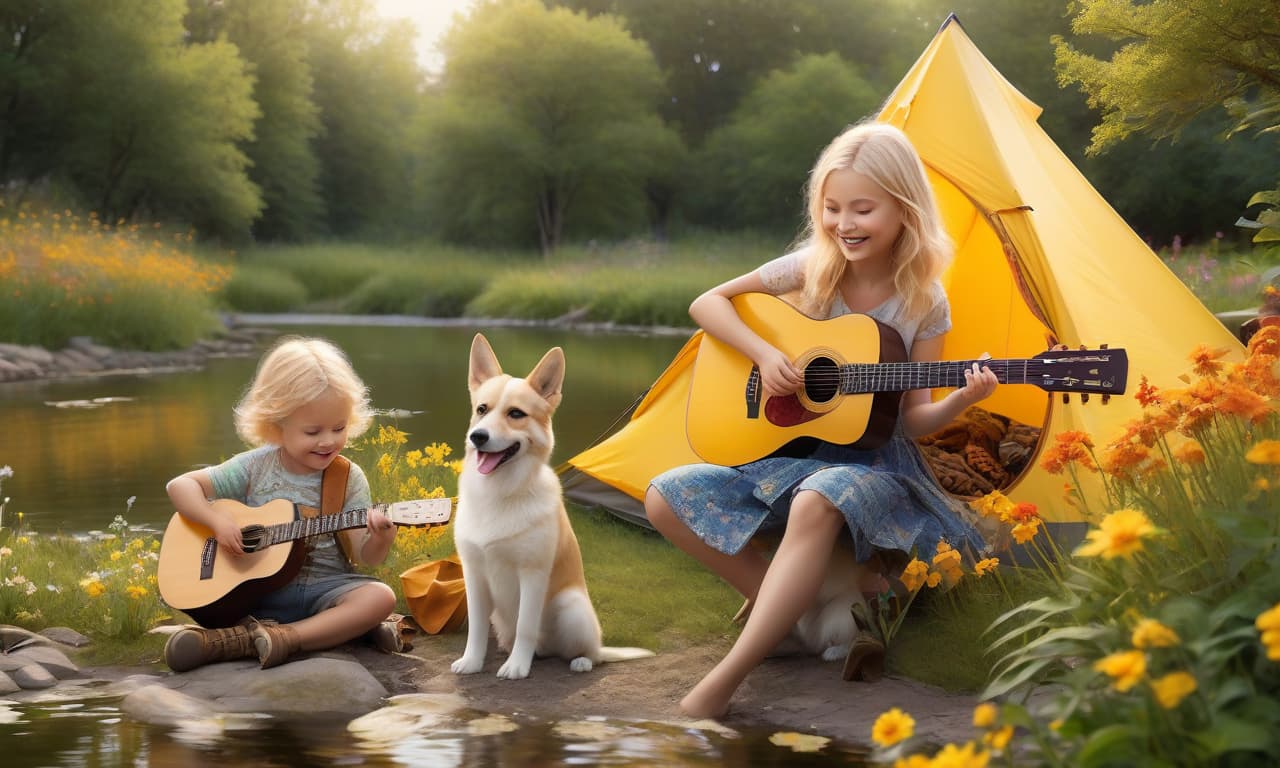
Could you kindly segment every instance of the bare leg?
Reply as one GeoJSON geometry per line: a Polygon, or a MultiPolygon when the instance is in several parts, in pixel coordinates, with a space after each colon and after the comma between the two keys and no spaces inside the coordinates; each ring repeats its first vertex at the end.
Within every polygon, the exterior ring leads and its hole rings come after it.
{"type": "Polygon", "coordinates": [[[769,564],[764,555],[752,546],[747,546],[734,555],[727,555],[706,544],[677,517],[665,499],[651,486],[645,497],[645,508],[650,523],[674,545],[697,560],[719,576],[750,601],[754,600],[769,564]]]}
{"type": "Polygon", "coordinates": [[[380,582],[369,582],[342,595],[333,606],[307,618],[291,624],[298,636],[301,650],[306,651],[328,649],[363,635],[389,616],[395,607],[395,594],[389,586],[380,582]]]}
{"type": "Polygon", "coordinates": [[[802,491],[796,495],[792,505],[786,530],[759,588],[755,606],[736,642],[724,659],[705,676],[681,702],[681,710],[689,716],[699,718],[724,716],[731,696],[746,677],[787,634],[814,600],[821,585],[834,544],[845,523],[843,516],[821,495],[811,491],[802,491]]]}

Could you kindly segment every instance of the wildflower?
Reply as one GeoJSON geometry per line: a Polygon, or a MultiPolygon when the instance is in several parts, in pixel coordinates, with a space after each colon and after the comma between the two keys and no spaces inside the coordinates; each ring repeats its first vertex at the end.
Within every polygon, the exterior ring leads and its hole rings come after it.
{"type": "Polygon", "coordinates": [[[1256,464],[1269,464],[1271,465],[1280,464],[1280,440],[1262,440],[1252,446],[1245,456],[1245,458],[1248,462],[1256,464]]]}
{"type": "Polygon", "coordinates": [[[1280,355],[1280,325],[1268,325],[1259,329],[1249,340],[1247,350],[1250,356],[1263,355],[1280,355]]]}
{"type": "Polygon", "coordinates": [[[1197,441],[1190,440],[1177,447],[1174,451],[1174,456],[1181,462],[1188,465],[1195,464],[1204,464],[1206,456],[1203,449],[1197,441]]]}
{"type": "Polygon", "coordinates": [[[1069,430],[1055,435],[1055,442],[1046,452],[1041,464],[1044,469],[1052,474],[1060,474],[1068,463],[1076,463],[1091,471],[1097,469],[1089,452],[1093,445],[1092,440],[1086,432],[1074,430],[1069,430]]]}
{"type": "Polygon", "coordinates": [[[390,476],[392,470],[394,465],[394,460],[391,455],[383,452],[377,462],[377,467],[383,476],[390,476]]]}
{"type": "Polygon", "coordinates": [[[976,563],[974,569],[974,576],[981,577],[996,570],[999,564],[999,557],[993,557],[981,560],[976,563]]]}
{"type": "Polygon", "coordinates": [[[948,744],[934,756],[930,765],[934,768],[985,768],[988,762],[989,756],[985,751],[975,752],[976,746],[970,741],[963,747],[958,747],[953,744],[948,744]]]}
{"type": "Polygon", "coordinates": [[[126,590],[129,597],[133,599],[139,599],[148,594],[148,590],[144,587],[139,585],[129,585],[126,590]]]}
{"type": "Polygon", "coordinates": [[[1015,728],[1011,725],[1006,725],[983,736],[983,743],[995,750],[999,751],[1003,751],[1011,741],[1015,728]]]}
{"type": "Polygon", "coordinates": [[[1186,697],[1197,689],[1197,683],[1195,677],[1186,671],[1178,671],[1167,674],[1162,677],[1151,682],[1151,687],[1158,704],[1165,710],[1176,708],[1186,697]]]}
{"type": "Polygon", "coordinates": [[[909,592],[914,592],[921,588],[924,584],[928,575],[928,565],[918,559],[913,559],[905,568],[900,577],[900,579],[909,592]]]}
{"type": "Polygon", "coordinates": [[[873,725],[871,737],[873,741],[881,747],[889,747],[913,736],[915,722],[913,718],[898,708],[894,707],[880,715],[873,725]]]}
{"type": "Polygon", "coordinates": [[[1013,504],[999,491],[992,491],[984,496],[971,502],[970,506],[983,517],[996,517],[1004,521],[1009,511],[1013,508],[1013,504]]]}
{"type": "Polygon", "coordinates": [[[14,474],[14,470],[9,465],[5,465],[0,468],[0,481],[11,478],[14,474]]]}
{"type": "Polygon", "coordinates": [[[925,583],[930,588],[936,588],[942,582],[942,573],[935,571],[929,573],[925,583]]]}
{"type": "Polygon", "coordinates": [[[1038,509],[1035,504],[1028,502],[1020,502],[1014,506],[1010,516],[1011,520],[1023,523],[1027,522],[1033,519],[1038,519],[1038,509]]]}
{"type": "Polygon", "coordinates": [[[415,450],[407,452],[404,457],[406,462],[410,468],[417,468],[422,462],[423,455],[421,451],[415,450]]]}
{"type": "Polygon", "coordinates": [[[1268,660],[1280,661],[1280,602],[1270,609],[1259,615],[1255,621],[1255,626],[1261,634],[1261,640],[1267,651],[1268,660]]]}
{"type": "Polygon", "coordinates": [[[1019,544],[1024,544],[1032,540],[1039,531],[1041,520],[1038,518],[1033,518],[1026,522],[1019,523],[1012,528],[1011,533],[1015,541],[1019,544]]]}
{"type": "Polygon", "coordinates": [[[1170,647],[1178,645],[1181,640],[1174,630],[1154,619],[1144,618],[1138,622],[1133,631],[1131,640],[1135,648],[1143,649],[1157,647],[1170,647]]]}
{"type": "Polygon", "coordinates": [[[91,597],[96,597],[100,596],[106,592],[106,586],[100,581],[91,581],[86,584],[82,584],[87,594],[91,597]]]}
{"type": "Polygon", "coordinates": [[[123,556],[123,552],[119,550],[113,550],[110,555],[110,560],[114,562],[118,560],[123,556]]]}
{"type": "Polygon", "coordinates": [[[1107,515],[1100,523],[1098,529],[1089,531],[1087,537],[1088,541],[1077,549],[1075,555],[1089,557],[1100,555],[1106,558],[1128,557],[1142,549],[1141,539],[1153,535],[1156,531],[1154,526],[1143,512],[1129,508],[1125,508],[1107,515]]]}
{"type": "Polygon", "coordinates": [[[1146,668],[1146,655],[1141,651],[1135,650],[1114,653],[1096,661],[1092,667],[1096,670],[1102,672],[1112,678],[1112,687],[1119,692],[1126,692],[1135,686],[1145,674],[1146,668]]]}
{"type": "Polygon", "coordinates": [[[1146,375],[1141,375],[1135,398],[1143,408],[1160,404],[1161,400],[1158,389],[1148,383],[1146,375]]]}
{"type": "Polygon", "coordinates": [[[1194,365],[1194,372],[1203,377],[1215,377],[1222,368],[1222,363],[1217,362],[1228,353],[1228,349],[1224,348],[1212,349],[1202,344],[1196,347],[1189,356],[1194,365]]]}
{"type": "Polygon", "coordinates": [[[1218,404],[1219,411],[1236,416],[1256,424],[1263,422],[1273,413],[1270,402],[1267,398],[1250,388],[1236,383],[1228,383],[1224,389],[1224,395],[1218,404]]]}
{"type": "Polygon", "coordinates": [[[974,710],[973,717],[973,725],[978,728],[986,729],[994,726],[998,720],[998,708],[993,704],[989,702],[984,702],[977,705],[974,710]]]}
{"type": "Polygon", "coordinates": [[[0,547],[0,557],[8,556],[12,554],[12,550],[8,547],[0,547]]]}

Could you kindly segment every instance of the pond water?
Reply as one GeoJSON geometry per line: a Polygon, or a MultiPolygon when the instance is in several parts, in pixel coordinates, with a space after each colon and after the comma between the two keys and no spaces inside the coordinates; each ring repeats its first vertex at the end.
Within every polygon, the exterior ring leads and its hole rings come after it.
{"type": "Polygon", "coordinates": [[[282,721],[250,715],[228,716],[215,721],[191,721],[171,728],[138,724],[123,717],[114,699],[8,706],[0,700],[0,742],[6,768],[89,766],[96,768],[218,766],[316,766],[541,768],[552,766],[664,766],[698,768],[706,766],[866,766],[866,749],[830,743],[815,751],[798,752],[770,741],[775,731],[760,730],[702,729],[685,724],[596,718],[554,722],[518,713],[496,714],[453,708],[436,714],[397,716],[395,704],[349,723],[343,720],[282,721]]]}
{"type": "MultiPolygon", "coordinates": [[[[11,465],[15,475],[2,483],[0,494],[11,498],[3,524],[10,525],[19,511],[26,529],[44,533],[105,530],[116,514],[124,514],[132,525],[161,528],[173,512],[163,488],[169,479],[189,469],[222,460],[245,448],[232,423],[232,408],[254,374],[256,357],[213,359],[205,369],[190,372],[114,376],[0,385],[0,466],[11,465]],[[137,498],[130,510],[125,501],[131,497],[137,498]]],[[[343,347],[370,388],[375,408],[404,414],[388,422],[410,434],[408,448],[444,441],[460,454],[468,420],[467,363],[474,327],[276,326],[283,332],[325,336],[343,347]]],[[[483,329],[507,372],[523,377],[552,345],[564,347],[567,360],[565,395],[556,419],[556,464],[576,454],[601,436],[654,381],[685,341],[685,335],[594,334],[539,328],[504,327],[483,329]]]]}

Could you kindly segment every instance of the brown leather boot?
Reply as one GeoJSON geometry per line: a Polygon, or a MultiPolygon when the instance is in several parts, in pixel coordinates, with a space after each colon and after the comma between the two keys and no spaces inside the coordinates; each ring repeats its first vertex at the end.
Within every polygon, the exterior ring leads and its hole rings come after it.
{"type": "Polygon", "coordinates": [[[249,630],[243,624],[232,627],[219,629],[207,629],[196,627],[187,627],[170,636],[164,647],[164,658],[167,665],[175,672],[184,672],[210,663],[252,657],[257,655],[249,630]]]}
{"type": "Polygon", "coordinates": [[[300,650],[300,641],[294,628],[287,625],[281,625],[274,622],[263,622],[251,620],[248,631],[252,637],[252,642],[263,669],[280,665],[300,650]]]}

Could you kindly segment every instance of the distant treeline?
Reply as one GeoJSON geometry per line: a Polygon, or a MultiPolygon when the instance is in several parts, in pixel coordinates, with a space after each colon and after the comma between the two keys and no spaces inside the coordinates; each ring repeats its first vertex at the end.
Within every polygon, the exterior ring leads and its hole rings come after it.
{"type": "Polygon", "coordinates": [[[1044,108],[1041,125],[1132,226],[1155,244],[1235,236],[1232,226],[1253,192],[1276,185],[1277,138],[1242,134],[1224,142],[1225,116],[1210,111],[1184,129],[1176,143],[1132,136],[1098,157],[1084,155],[1099,117],[1076,88],[1059,88],[1053,36],[1105,56],[1113,42],[1073,36],[1067,0],[480,0],[445,36],[443,72],[427,73],[418,64],[411,27],[378,17],[369,0],[0,0],[0,183],[5,197],[94,211],[105,221],[148,219],[182,224],[223,242],[433,238],[466,245],[549,250],[564,242],[658,236],[689,229],[793,232],[799,223],[801,188],[817,151],[844,126],[873,113],[953,10],[975,42],[1015,86],[1044,108]]]}

